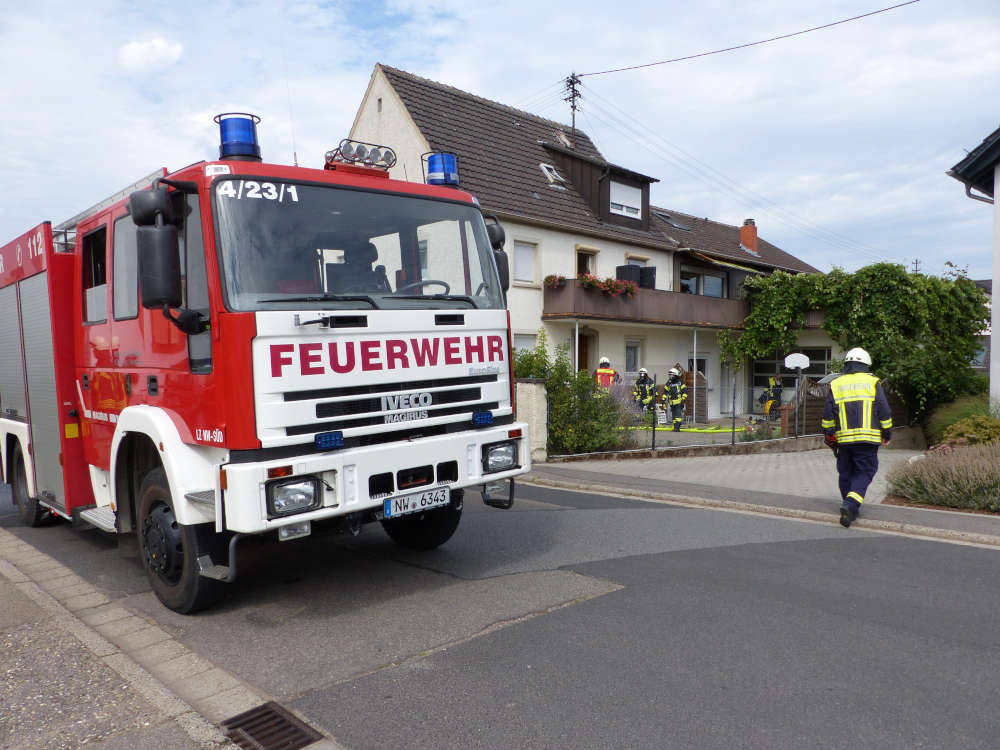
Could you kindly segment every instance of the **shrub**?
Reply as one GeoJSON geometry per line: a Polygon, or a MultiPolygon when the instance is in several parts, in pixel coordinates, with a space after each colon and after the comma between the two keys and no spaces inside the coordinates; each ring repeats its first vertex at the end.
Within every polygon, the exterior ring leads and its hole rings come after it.
{"type": "Polygon", "coordinates": [[[1000,443],[986,443],[978,445],[962,446],[929,452],[919,460],[898,465],[889,472],[887,481],[891,493],[903,496],[913,501],[938,506],[1000,512],[1000,443]]]}
{"type": "MultiPolygon", "coordinates": [[[[548,450],[551,455],[560,455],[615,450],[631,446],[635,413],[631,410],[630,388],[628,401],[620,401],[611,392],[597,386],[593,377],[586,371],[575,372],[565,345],[557,346],[554,358],[549,354],[545,331],[540,329],[535,347],[531,350],[515,352],[513,364],[515,377],[544,379],[548,398],[548,450]]],[[[615,386],[620,397],[625,391],[621,386],[615,386]]]]}
{"type": "Polygon", "coordinates": [[[615,450],[625,447],[629,437],[622,426],[632,421],[623,412],[617,400],[606,390],[597,386],[592,376],[586,371],[574,372],[565,347],[559,347],[546,382],[549,408],[548,433],[548,450],[551,455],[560,455],[615,450]]]}
{"type": "Polygon", "coordinates": [[[537,338],[535,348],[528,350],[518,350],[513,353],[513,370],[515,378],[536,378],[543,379],[547,377],[551,368],[550,357],[547,346],[547,339],[544,329],[540,329],[537,338]]]}
{"type": "Polygon", "coordinates": [[[987,443],[1000,441],[1000,420],[992,416],[979,414],[967,417],[956,422],[946,429],[943,436],[943,443],[950,445],[959,445],[987,443]]]}
{"type": "Polygon", "coordinates": [[[954,400],[935,409],[930,415],[924,428],[928,444],[933,445],[941,442],[946,429],[959,420],[975,415],[988,415],[990,411],[988,398],[982,394],[975,396],[967,396],[954,400]]]}

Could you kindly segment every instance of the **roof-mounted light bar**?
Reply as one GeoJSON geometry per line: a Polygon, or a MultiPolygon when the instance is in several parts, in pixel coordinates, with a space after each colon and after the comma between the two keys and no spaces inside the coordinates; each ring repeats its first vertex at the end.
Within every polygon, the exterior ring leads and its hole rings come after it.
{"type": "Polygon", "coordinates": [[[396,161],[395,151],[388,147],[345,139],[340,142],[337,148],[327,152],[325,156],[326,168],[332,169],[336,163],[346,163],[388,169],[395,165],[396,161]]]}

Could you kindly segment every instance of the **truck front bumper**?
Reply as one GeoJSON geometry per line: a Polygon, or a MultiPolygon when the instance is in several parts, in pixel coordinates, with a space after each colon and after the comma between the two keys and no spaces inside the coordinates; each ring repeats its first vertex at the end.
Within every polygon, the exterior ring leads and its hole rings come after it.
{"type": "Polygon", "coordinates": [[[243,533],[263,533],[289,524],[333,518],[371,510],[380,511],[386,499],[398,494],[444,486],[455,489],[479,485],[523,474],[530,470],[530,448],[526,423],[506,425],[410,441],[318,453],[264,462],[226,464],[220,473],[221,513],[216,515],[216,529],[243,533]],[[316,488],[317,496],[314,506],[304,511],[278,515],[270,499],[275,482],[294,483],[297,479],[316,488]],[[484,452],[503,444],[514,444],[516,456],[513,468],[491,471],[484,452]]]}

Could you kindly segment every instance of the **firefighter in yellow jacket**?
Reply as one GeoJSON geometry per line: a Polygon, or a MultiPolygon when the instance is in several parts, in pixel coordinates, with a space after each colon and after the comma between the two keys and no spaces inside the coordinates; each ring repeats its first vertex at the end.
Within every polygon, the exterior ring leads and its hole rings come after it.
{"type": "Polygon", "coordinates": [[[655,382],[649,376],[647,368],[640,368],[638,377],[634,385],[633,394],[634,401],[638,404],[641,411],[647,411],[653,409],[653,404],[655,393],[655,382]]]}
{"type": "Polygon", "coordinates": [[[868,352],[861,348],[852,348],[845,356],[845,372],[831,381],[831,389],[825,403],[821,425],[829,443],[835,443],[840,492],[843,500],[840,512],[840,524],[846,528],[857,518],[866,492],[878,469],[878,445],[889,445],[893,427],[890,407],[879,379],[869,372],[872,361],[868,352]]]}
{"type": "Polygon", "coordinates": [[[680,431],[685,409],[686,401],[688,397],[686,384],[684,383],[679,369],[675,367],[669,371],[668,380],[664,388],[663,399],[664,404],[668,406],[670,411],[673,425],[673,431],[680,431]]]}

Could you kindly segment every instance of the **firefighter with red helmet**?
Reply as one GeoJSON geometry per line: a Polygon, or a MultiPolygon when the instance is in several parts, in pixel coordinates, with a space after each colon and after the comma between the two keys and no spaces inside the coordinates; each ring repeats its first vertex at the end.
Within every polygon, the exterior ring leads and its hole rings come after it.
{"type": "Polygon", "coordinates": [[[880,444],[888,445],[891,440],[893,426],[890,408],[879,378],[869,372],[872,362],[870,354],[862,348],[853,348],[846,353],[844,372],[830,382],[831,389],[825,403],[821,425],[828,443],[836,446],[837,466],[842,503],[840,510],[840,524],[846,528],[857,518],[866,492],[878,469],[877,455],[880,444]]]}

